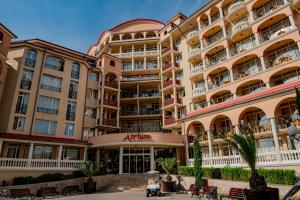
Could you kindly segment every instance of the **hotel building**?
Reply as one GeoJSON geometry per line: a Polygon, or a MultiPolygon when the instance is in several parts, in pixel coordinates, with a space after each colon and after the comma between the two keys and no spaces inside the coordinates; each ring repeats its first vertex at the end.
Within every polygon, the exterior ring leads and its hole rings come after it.
{"type": "Polygon", "coordinates": [[[299,173],[300,155],[300,143],[287,135],[287,122],[300,128],[300,118],[295,105],[295,87],[300,87],[300,36],[298,28],[300,24],[300,0],[247,0],[243,1],[223,0],[212,0],[188,17],[180,13],[176,15],[165,24],[156,20],[146,19],[134,19],[118,25],[102,33],[96,43],[92,45],[85,54],[38,39],[12,42],[7,56],[9,65],[0,106],[0,174],[6,173],[6,177],[12,176],[8,171],[24,175],[24,171],[29,174],[36,174],[55,171],[66,172],[81,168],[86,160],[94,160],[103,164],[108,173],[142,173],[160,168],[156,162],[159,157],[177,157],[181,165],[193,165],[192,142],[196,134],[200,136],[200,141],[203,158],[203,166],[223,167],[228,166],[245,166],[237,152],[225,142],[226,137],[233,132],[240,133],[239,127],[252,127],[257,141],[259,166],[297,169],[299,173]]]}

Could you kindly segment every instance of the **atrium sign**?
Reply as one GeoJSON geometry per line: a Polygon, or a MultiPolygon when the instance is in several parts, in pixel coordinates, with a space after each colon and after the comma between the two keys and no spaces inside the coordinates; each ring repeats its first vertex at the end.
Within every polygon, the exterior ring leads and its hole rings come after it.
{"type": "Polygon", "coordinates": [[[128,134],[124,137],[123,141],[124,141],[128,140],[129,142],[138,141],[151,140],[151,135],[143,134],[128,134]]]}

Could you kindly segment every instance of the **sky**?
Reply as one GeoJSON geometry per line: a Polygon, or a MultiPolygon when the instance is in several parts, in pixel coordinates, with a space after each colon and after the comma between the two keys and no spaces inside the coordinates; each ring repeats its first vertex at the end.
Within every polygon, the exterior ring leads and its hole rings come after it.
{"type": "Polygon", "coordinates": [[[0,21],[18,36],[17,40],[39,38],[57,44],[79,51],[86,53],[89,46],[95,43],[102,32],[125,21],[136,18],[147,18],[159,20],[165,23],[178,12],[180,12],[188,16],[205,4],[207,0],[0,0],[0,7],[6,9],[1,9],[0,16],[0,21]]]}

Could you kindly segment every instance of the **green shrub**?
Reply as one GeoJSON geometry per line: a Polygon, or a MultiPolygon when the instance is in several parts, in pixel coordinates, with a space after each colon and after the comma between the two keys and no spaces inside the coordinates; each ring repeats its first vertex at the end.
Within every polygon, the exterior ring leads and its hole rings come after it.
{"type": "Polygon", "coordinates": [[[26,176],[24,177],[17,177],[13,178],[13,185],[22,185],[31,184],[33,180],[33,177],[31,176],[26,176]]]}
{"type": "Polygon", "coordinates": [[[65,178],[64,174],[60,173],[46,173],[48,174],[44,174],[39,176],[35,178],[34,177],[34,182],[37,183],[47,182],[54,181],[64,180],[65,178]]]}
{"type": "MultiPolygon", "coordinates": [[[[219,179],[221,178],[227,180],[244,181],[248,181],[251,175],[251,174],[250,170],[244,169],[241,167],[226,167],[222,168],[202,168],[204,177],[209,178],[219,179]]],[[[293,185],[296,179],[295,171],[293,170],[271,169],[258,169],[258,173],[264,177],[267,183],[280,184],[293,185]]],[[[178,169],[178,173],[182,175],[192,176],[194,175],[194,171],[193,167],[181,166],[178,169]]]]}
{"type": "Polygon", "coordinates": [[[80,178],[85,177],[85,175],[82,170],[77,170],[73,172],[72,171],[71,178],[80,178]]]}

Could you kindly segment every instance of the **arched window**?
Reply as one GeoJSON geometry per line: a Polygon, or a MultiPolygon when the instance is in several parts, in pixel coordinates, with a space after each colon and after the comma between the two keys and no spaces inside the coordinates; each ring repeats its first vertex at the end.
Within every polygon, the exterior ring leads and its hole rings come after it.
{"type": "Polygon", "coordinates": [[[48,68],[60,71],[64,71],[64,61],[62,59],[52,56],[48,56],[45,63],[45,67],[48,68]]]}
{"type": "Polygon", "coordinates": [[[73,63],[72,65],[71,78],[75,79],[79,79],[80,73],[80,64],[78,63],[73,63]]]}
{"type": "Polygon", "coordinates": [[[115,66],[115,61],[111,60],[110,59],[110,64],[111,66],[115,66]]]}
{"type": "Polygon", "coordinates": [[[35,66],[36,59],[37,53],[35,50],[31,49],[29,49],[26,54],[25,66],[34,68],[35,66]]]}
{"type": "Polygon", "coordinates": [[[2,44],[4,37],[4,35],[1,31],[0,33],[0,44],[2,44]]]}

